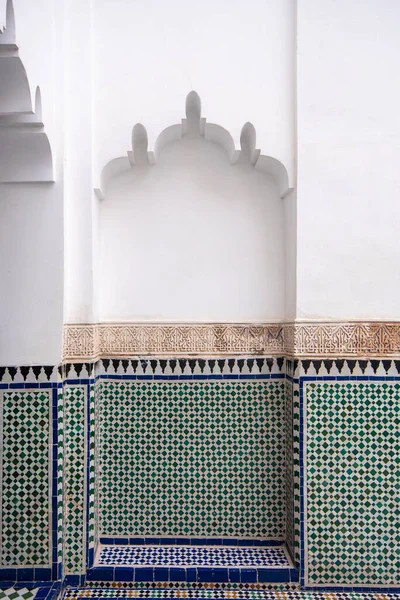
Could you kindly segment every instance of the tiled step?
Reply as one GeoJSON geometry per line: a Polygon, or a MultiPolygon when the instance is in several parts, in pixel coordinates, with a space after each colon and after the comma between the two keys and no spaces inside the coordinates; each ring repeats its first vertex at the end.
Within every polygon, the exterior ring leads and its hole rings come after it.
{"type": "Polygon", "coordinates": [[[298,575],[291,562],[285,546],[281,545],[263,547],[259,546],[244,547],[174,545],[99,545],[93,567],[87,571],[87,581],[147,581],[228,582],[243,583],[296,581],[298,575]]]}

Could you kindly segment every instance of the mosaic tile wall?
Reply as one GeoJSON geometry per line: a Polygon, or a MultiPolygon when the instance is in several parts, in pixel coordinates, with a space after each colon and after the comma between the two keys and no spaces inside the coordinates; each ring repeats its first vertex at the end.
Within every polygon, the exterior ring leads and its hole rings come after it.
{"type": "Polygon", "coordinates": [[[295,553],[295,533],[294,510],[294,468],[293,445],[293,382],[289,380],[285,380],[285,426],[286,430],[285,437],[285,484],[286,506],[285,539],[291,556],[294,557],[295,553]]]}
{"type": "Polygon", "coordinates": [[[1,475],[2,480],[0,566],[48,567],[51,565],[51,448],[51,392],[46,389],[11,389],[7,391],[0,391],[2,434],[1,475]]]}
{"type": "Polygon", "coordinates": [[[97,403],[96,448],[99,459],[99,534],[115,536],[154,535],[259,537],[284,538],[285,532],[285,380],[213,381],[102,381],[97,403]]]}
{"type": "Polygon", "coordinates": [[[400,432],[400,382],[371,379],[364,381],[318,381],[305,383],[307,434],[305,465],[307,480],[305,532],[306,542],[306,585],[343,585],[400,586],[399,480],[400,432]]]}
{"type": "Polygon", "coordinates": [[[85,385],[65,385],[63,395],[64,423],[64,512],[63,535],[63,568],[65,574],[83,572],[85,563],[86,524],[86,486],[85,482],[86,470],[86,406],[87,394],[85,385]]]}

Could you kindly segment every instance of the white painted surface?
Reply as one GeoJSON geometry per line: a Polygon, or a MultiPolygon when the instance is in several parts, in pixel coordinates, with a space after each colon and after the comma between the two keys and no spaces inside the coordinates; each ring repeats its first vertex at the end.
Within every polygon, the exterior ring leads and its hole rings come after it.
{"type": "Polygon", "coordinates": [[[167,146],[160,155],[155,166],[139,165],[112,179],[100,208],[100,320],[105,321],[251,321],[278,320],[284,317],[285,295],[284,205],[278,194],[274,181],[248,164],[230,165],[225,151],[213,143],[198,138],[180,140],[167,146]]]}
{"type": "Polygon", "coordinates": [[[63,263],[62,198],[62,190],[54,184],[12,185],[2,184],[0,188],[0,238],[1,242],[0,263],[1,292],[0,297],[0,365],[57,364],[61,358],[62,331],[63,263]]]}
{"type": "MultiPolygon", "coordinates": [[[[234,320],[286,318],[321,319],[399,319],[399,225],[400,87],[396,77],[400,56],[397,31],[400,14],[400,4],[391,0],[354,2],[342,0],[297,0],[297,114],[294,101],[294,9],[292,0],[206,1],[201,8],[183,0],[136,2],[128,0],[86,0],[70,2],[14,0],[18,43],[32,93],[39,83],[43,100],[43,120],[52,147],[57,185],[53,188],[19,186],[0,189],[2,287],[10,292],[1,297],[0,363],[57,362],[61,345],[62,278],[66,281],[64,321],[72,322],[125,319],[234,320]],[[202,98],[202,112],[210,122],[221,124],[231,133],[238,149],[242,125],[250,120],[257,130],[257,149],[282,161],[294,179],[294,122],[297,117],[298,142],[297,207],[291,195],[282,202],[284,216],[271,238],[269,216],[278,205],[263,173],[236,179],[225,178],[228,165],[215,159],[210,188],[205,194],[203,173],[199,185],[192,167],[172,169],[166,164],[173,157],[168,150],[151,176],[158,194],[136,195],[137,181],[118,190],[119,180],[114,182],[114,197],[101,207],[102,264],[97,267],[97,202],[93,195],[102,168],[112,158],[127,155],[134,123],[141,122],[147,127],[150,151],[158,134],[167,126],[181,121],[186,93],[195,88],[202,98]],[[138,235],[132,241],[122,235],[119,245],[114,232],[125,229],[132,218],[138,235]],[[138,238],[153,240],[139,268],[132,256],[144,253],[138,238]],[[265,255],[284,260],[278,277],[265,255]],[[61,249],[65,195],[65,272],[61,249]],[[223,257],[224,273],[212,258],[212,248],[223,257]],[[139,281],[126,281],[121,262],[139,281]],[[188,203],[187,184],[198,186],[188,203]],[[180,248],[191,247],[197,270],[191,265],[191,256],[180,248]],[[286,242],[282,253],[281,236],[284,218],[286,242]],[[165,300],[160,299],[160,281],[164,281],[165,300]],[[105,268],[114,284],[104,284],[105,268]],[[152,202],[161,206],[153,219],[152,202]],[[176,234],[178,219],[187,226],[176,234]],[[166,277],[172,266],[176,279],[166,277]],[[204,245],[204,228],[211,239],[204,245]],[[106,253],[107,238],[114,249],[106,253]],[[261,178],[266,189],[256,188],[261,178]]],[[[6,0],[0,0],[0,20],[4,20],[6,0]]]]}
{"type": "Polygon", "coordinates": [[[70,323],[87,323],[94,321],[94,288],[93,273],[95,257],[93,251],[94,206],[97,201],[94,194],[92,166],[93,125],[92,44],[92,9],[90,0],[70,0],[64,6],[63,24],[64,28],[64,49],[65,137],[64,141],[65,163],[64,167],[65,191],[65,303],[64,320],[70,323]]]}
{"type": "Polygon", "coordinates": [[[190,90],[197,90],[202,100],[202,112],[210,122],[223,126],[231,133],[238,149],[241,129],[248,120],[257,130],[257,149],[283,162],[292,179],[294,168],[294,0],[205,0],[200,4],[185,0],[149,0],[137,2],[130,0],[96,0],[93,4],[95,37],[94,58],[96,144],[94,160],[96,175],[110,159],[125,155],[130,146],[132,126],[137,122],[143,123],[148,131],[150,151],[160,131],[180,121],[186,96],[190,90]]]}
{"type": "Polygon", "coordinates": [[[400,21],[400,3],[392,0],[367,0],[352,2],[345,0],[298,0],[298,116],[298,293],[297,316],[303,318],[349,319],[400,319],[400,270],[398,265],[400,254],[399,224],[400,220],[400,120],[399,116],[400,86],[398,74],[400,59],[398,28],[400,21]]]}

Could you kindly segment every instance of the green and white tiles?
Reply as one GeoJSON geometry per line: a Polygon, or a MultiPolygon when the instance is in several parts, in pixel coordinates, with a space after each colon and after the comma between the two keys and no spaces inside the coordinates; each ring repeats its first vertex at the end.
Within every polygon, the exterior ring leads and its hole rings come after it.
{"type": "Polygon", "coordinates": [[[98,454],[99,534],[113,536],[158,535],[183,536],[217,536],[283,538],[285,533],[285,386],[284,380],[239,381],[111,381],[102,380],[97,405],[96,450],[98,454]]]}
{"type": "Polygon", "coordinates": [[[50,470],[51,460],[51,392],[46,389],[14,389],[0,392],[2,433],[1,470],[2,493],[1,498],[1,547],[0,566],[50,567],[51,561],[51,486],[51,474],[50,470]]]}
{"type": "Polygon", "coordinates": [[[85,482],[86,466],[86,408],[87,394],[85,385],[65,385],[63,397],[64,409],[64,520],[63,543],[63,568],[65,574],[83,573],[85,565],[86,521],[86,486],[85,482]]]}
{"type": "Polygon", "coordinates": [[[307,428],[306,455],[306,512],[305,517],[306,535],[306,585],[339,585],[400,586],[399,478],[400,434],[400,383],[392,381],[368,381],[318,381],[305,383],[307,428]]]}

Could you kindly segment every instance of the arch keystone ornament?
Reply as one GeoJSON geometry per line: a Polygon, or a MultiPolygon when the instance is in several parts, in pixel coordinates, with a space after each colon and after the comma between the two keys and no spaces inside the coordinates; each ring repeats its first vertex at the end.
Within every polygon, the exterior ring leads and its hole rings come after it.
{"type": "Polygon", "coordinates": [[[108,183],[118,174],[140,165],[156,165],[159,155],[166,146],[181,139],[203,138],[218,145],[224,149],[231,165],[247,162],[260,171],[272,176],[276,184],[280,197],[284,199],[291,190],[288,173],[284,165],[276,159],[262,154],[260,150],[256,149],[256,132],[254,127],[250,122],[246,123],[242,129],[240,141],[242,147],[238,150],[230,133],[220,125],[206,122],[206,118],[201,116],[201,99],[197,92],[192,91],[187,95],[185,109],[186,117],[181,120],[181,124],[175,124],[168,127],[160,133],[154,145],[154,149],[148,151],[148,138],[145,126],[139,123],[134,126],[132,134],[132,149],[127,151],[127,156],[114,159],[107,163],[102,170],[100,177],[100,185],[94,189],[100,200],[106,197],[108,183]]]}

